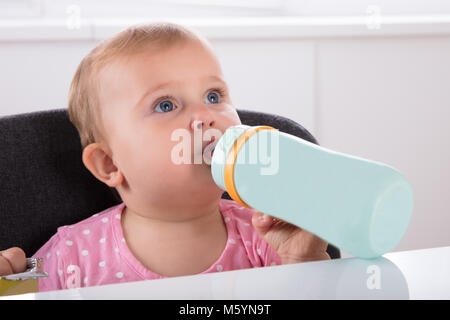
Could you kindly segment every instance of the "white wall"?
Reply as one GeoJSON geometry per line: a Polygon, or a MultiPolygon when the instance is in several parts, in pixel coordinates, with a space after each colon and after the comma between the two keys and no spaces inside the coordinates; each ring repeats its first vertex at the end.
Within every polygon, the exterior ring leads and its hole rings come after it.
{"type": "Polygon", "coordinates": [[[348,39],[321,41],[318,46],[317,59],[317,92],[315,128],[319,141],[328,148],[390,164],[403,172],[412,185],[415,198],[415,204],[411,222],[406,235],[399,244],[397,250],[405,250],[450,245],[450,206],[447,200],[450,191],[450,37],[419,37],[413,38],[348,39]]]}
{"type": "MultiPolygon", "coordinates": [[[[359,20],[313,19],[273,19],[227,22],[210,21],[202,24],[190,23],[210,39],[222,64],[225,77],[230,86],[233,101],[237,107],[279,114],[299,122],[314,134],[323,147],[387,163],[404,173],[412,185],[415,196],[415,204],[412,220],[405,236],[394,251],[409,250],[450,245],[450,205],[446,198],[450,193],[450,37],[450,19],[443,18],[422,22],[390,20],[377,29],[367,28],[364,18],[359,20]]],[[[70,32],[65,30],[64,24],[23,26],[0,24],[0,116],[40,110],[66,107],[69,84],[79,61],[98,41],[122,29],[125,25],[110,23],[99,23],[70,32]]]]}

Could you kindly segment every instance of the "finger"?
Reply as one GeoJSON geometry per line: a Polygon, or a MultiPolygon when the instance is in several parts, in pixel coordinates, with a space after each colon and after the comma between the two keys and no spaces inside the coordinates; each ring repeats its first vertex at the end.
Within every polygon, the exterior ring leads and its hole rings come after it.
{"type": "Polygon", "coordinates": [[[315,234],[311,232],[304,229],[303,230],[304,232],[306,236],[305,235],[304,241],[305,243],[309,243],[310,245],[315,247],[322,251],[326,251],[327,245],[328,247],[328,242],[321,238],[315,234]]]}
{"type": "Polygon", "coordinates": [[[0,276],[3,275],[8,275],[13,273],[12,267],[7,259],[0,255],[0,276]]]}
{"type": "Polygon", "coordinates": [[[270,229],[274,222],[274,218],[271,216],[257,211],[253,214],[252,219],[252,223],[256,230],[262,235],[263,235],[270,229]]]}
{"type": "Polygon", "coordinates": [[[266,226],[270,226],[274,220],[275,219],[271,216],[258,211],[257,211],[253,214],[252,218],[252,222],[253,224],[261,227],[266,226]]]}
{"type": "Polygon", "coordinates": [[[9,263],[12,269],[13,273],[17,273],[24,272],[26,269],[26,257],[25,253],[22,249],[17,247],[13,247],[8,249],[1,252],[1,256],[6,259],[9,263]]]}

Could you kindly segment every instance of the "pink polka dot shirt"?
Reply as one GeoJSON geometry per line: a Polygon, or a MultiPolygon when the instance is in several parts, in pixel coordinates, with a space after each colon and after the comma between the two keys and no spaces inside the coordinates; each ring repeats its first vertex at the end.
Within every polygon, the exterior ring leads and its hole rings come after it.
{"type": "MultiPolygon", "coordinates": [[[[48,273],[49,278],[39,278],[39,291],[55,290],[109,284],[123,282],[166,278],[143,266],[131,252],[127,246],[123,233],[120,221],[125,204],[121,203],[105,210],[73,225],[60,227],[55,235],[41,248],[35,253],[34,257],[44,258],[44,271],[48,273]]],[[[232,200],[220,199],[219,208],[227,229],[228,240],[225,248],[218,260],[202,273],[208,273],[267,266],[281,264],[281,260],[277,253],[261,238],[252,225],[251,218],[255,210],[244,207],[232,200]]]]}

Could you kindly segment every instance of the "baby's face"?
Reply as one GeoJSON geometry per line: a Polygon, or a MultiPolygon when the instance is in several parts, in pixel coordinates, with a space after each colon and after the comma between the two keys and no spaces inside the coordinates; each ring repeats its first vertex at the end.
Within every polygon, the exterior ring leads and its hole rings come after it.
{"type": "Polygon", "coordinates": [[[154,49],[130,57],[126,60],[114,62],[103,70],[100,75],[100,105],[105,138],[111,151],[114,165],[120,169],[125,181],[118,189],[130,195],[128,200],[143,208],[147,206],[188,203],[200,195],[214,197],[220,196],[223,191],[218,188],[212,178],[209,164],[200,156],[195,156],[195,151],[201,151],[211,140],[200,141],[201,147],[194,150],[194,125],[203,122],[201,130],[195,128],[197,136],[200,131],[203,138],[207,130],[215,129],[223,133],[230,126],[241,124],[240,120],[231,100],[218,60],[210,50],[199,42],[190,42],[177,44],[159,52],[154,49]],[[181,152],[174,152],[174,148],[179,151],[181,140],[177,132],[189,135],[190,141],[183,139],[188,147],[181,152]],[[176,164],[184,152],[189,152],[187,163],[176,164]],[[201,163],[194,163],[194,157],[201,158],[201,163]]]}

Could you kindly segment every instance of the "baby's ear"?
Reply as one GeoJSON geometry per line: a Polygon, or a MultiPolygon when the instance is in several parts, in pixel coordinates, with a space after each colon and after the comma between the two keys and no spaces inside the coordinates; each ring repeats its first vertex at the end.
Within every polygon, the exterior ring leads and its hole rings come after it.
{"type": "Polygon", "coordinates": [[[92,143],[85,147],[83,151],[82,160],[87,169],[99,180],[106,184],[110,187],[114,188],[121,184],[123,180],[123,176],[120,170],[114,164],[111,158],[106,151],[106,148],[103,143],[92,143]]]}

